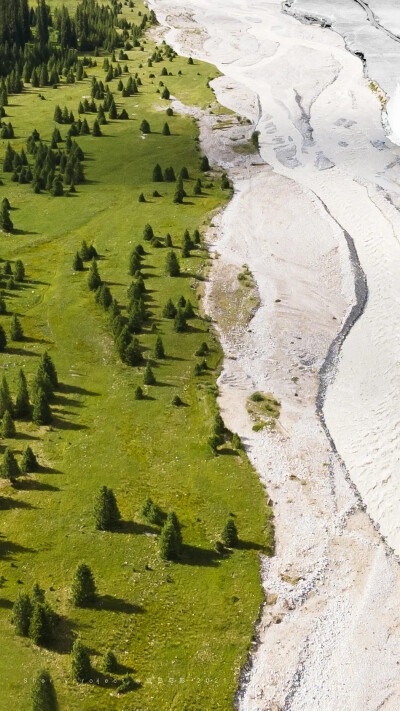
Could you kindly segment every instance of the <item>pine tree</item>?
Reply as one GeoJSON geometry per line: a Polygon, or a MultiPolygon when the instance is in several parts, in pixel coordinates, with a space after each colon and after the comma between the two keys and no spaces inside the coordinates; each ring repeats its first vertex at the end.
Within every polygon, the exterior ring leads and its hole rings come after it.
{"type": "Polygon", "coordinates": [[[153,385],[156,383],[156,379],[149,363],[147,363],[144,373],[144,377],[143,375],[145,385],[153,385]]]}
{"type": "Polygon", "coordinates": [[[4,329],[0,324],[0,352],[4,352],[6,348],[7,342],[7,341],[4,329]]]}
{"type": "Polygon", "coordinates": [[[15,426],[12,418],[9,411],[7,409],[3,416],[1,426],[1,434],[3,438],[12,438],[15,436],[16,432],[15,426]]]}
{"type": "Polygon", "coordinates": [[[56,369],[52,360],[46,350],[42,355],[39,366],[39,370],[42,370],[49,378],[51,382],[53,389],[57,389],[58,383],[58,378],[56,369]]]}
{"type": "Polygon", "coordinates": [[[206,172],[210,170],[210,167],[209,162],[207,156],[203,156],[201,160],[200,167],[200,169],[204,172],[206,172]]]}
{"type": "Polygon", "coordinates": [[[155,357],[158,359],[164,359],[165,357],[165,352],[163,342],[161,338],[161,336],[158,336],[156,341],[155,348],[155,357]]]}
{"type": "Polygon", "coordinates": [[[15,281],[19,282],[23,282],[25,277],[25,269],[23,263],[20,259],[17,259],[15,263],[14,270],[14,275],[15,281]]]}
{"type": "Polygon", "coordinates": [[[194,187],[194,195],[198,195],[197,196],[202,194],[202,186],[201,181],[202,180],[198,179],[197,180],[194,187]]]}
{"type": "Polygon", "coordinates": [[[139,386],[137,386],[134,393],[134,399],[137,400],[142,400],[143,398],[143,391],[141,387],[139,386]]]}
{"type": "Polygon", "coordinates": [[[13,230],[13,223],[9,215],[9,211],[5,205],[4,204],[1,206],[0,213],[0,226],[3,231],[11,233],[13,230]]]}
{"type": "Polygon", "coordinates": [[[51,677],[48,671],[42,670],[37,675],[33,682],[31,693],[32,711],[57,711],[58,705],[54,685],[51,677]]]}
{"type": "Polygon", "coordinates": [[[150,125],[148,121],[145,119],[143,119],[140,125],[140,129],[143,134],[147,134],[151,133],[150,125]]]}
{"type": "Polygon", "coordinates": [[[30,623],[32,615],[32,604],[29,595],[26,593],[20,592],[13,606],[12,615],[12,621],[15,626],[17,635],[28,636],[30,623]]]}
{"type": "Polygon", "coordinates": [[[182,179],[183,180],[188,180],[189,178],[189,174],[188,170],[186,166],[183,166],[180,172],[180,176],[182,179]]]}
{"type": "Polygon", "coordinates": [[[80,252],[76,252],[73,262],[73,270],[76,271],[83,271],[84,267],[83,266],[83,261],[79,253],[80,252]]]}
{"type": "Polygon", "coordinates": [[[165,246],[171,248],[173,246],[172,243],[172,239],[170,233],[167,233],[166,237],[165,238],[165,246]]]}
{"type": "Polygon", "coordinates": [[[143,362],[143,356],[139,341],[137,338],[134,338],[128,345],[125,351],[125,361],[128,365],[135,366],[140,366],[143,362]]]}
{"type": "Polygon", "coordinates": [[[101,279],[99,274],[96,260],[93,257],[90,267],[88,277],[88,286],[91,291],[95,291],[99,287],[101,283],[101,279]]]}
{"type": "Polygon", "coordinates": [[[95,502],[94,509],[95,526],[99,530],[113,530],[118,524],[121,517],[113,490],[103,485],[95,502]]]}
{"type": "Polygon", "coordinates": [[[181,333],[187,331],[187,325],[185,317],[183,311],[180,309],[178,309],[176,315],[174,319],[174,330],[179,333],[181,333]]]}
{"type": "Polygon", "coordinates": [[[179,546],[177,540],[176,531],[174,525],[169,521],[163,526],[159,540],[159,544],[160,554],[161,558],[165,560],[173,560],[177,557],[178,553],[179,546]]]}
{"type": "Polygon", "coordinates": [[[12,451],[7,447],[4,452],[2,464],[1,469],[1,477],[8,479],[13,483],[20,474],[20,470],[18,464],[12,451]]]}
{"type": "Polygon", "coordinates": [[[84,563],[80,563],[77,568],[74,576],[71,588],[71,597],[73,604],[77,607],[84,607],[89,605],[94,602],[96,595],[96,587],[92,571],[89,566],[84,563]]]}
{"type": "Polygon", "coordinates": [[[83,240],[82,243],[79,253],[83,261],[88,261],[92,259],[93,255],[91,254],[91,250],[89,246],[87,244],[86,240],[83,240]]]}
{"type": "Polygon", "coordinates": [[[12,341],[24,341],[24,335],[21,323],[18,317],[14,314],[12,318],[10,330],[10,337],[12,341]]]}
{"type": "Polygon", "coordinates": [[[94,137],[98,137],[102,136],[102,133],[100,128],[99,121],[96,119],[93,124],[92,134],[94,137]]]}
{"type": "Polygon", "coordinates": [[[230,548],[237,547],[238,543],[238,534],[237,529],[235,523],[232,518],[229,518],[223,530],[222,535],[222,539],[225,545],[230,548]]]}
{"type": "Polygon", "coordinates": [[[111,650],[107,650],[103,657],[102,666],[103,672],[114,673],[118,671],[118,665],[117,660],[115,654],[111,650]]]}
{"type": "Polygon", "coordinates": [[[60,124],[63,123],[62,111],[59,105],[56,105],[54,113],[54,120],[55,122],[60,124]]]}
{"type": "Polygon", "coordinates": [[[162,130],[162,134],[165,136],[169,136],[171,135],[169,126],[167,122],[165,122],[162,130]]]}
{"type": "Polygon", "coordinates": [[[163,176],[161,166],[157,163],[153,170],[153,176],[152,178],[153,182],[163,182],[163,176]]]}
{"type": "Polygon", "coordinates": [[[200,233],[198,229],[195,229],[193,235],[193,240],[196,245],[200,244],[201,240],[201,238],[200,233]]]}
{"type": "Polygon", "coordinates": [[[150,224],[146,224],[144,228],[143,237],[143,239],[147,241],[151,241],[152,240],[154,236],[154,232],[150,224]]]}
{"type": "Polygon", "coordinates": [[[177,313],[177,309],[170,298],[165,305],[162,313],[163,317],[171,319],[174,319],[177,313]]]}
{"type": "Polygon", "coordinates": [[[166,262],[166,274],[172,277],[180,276],[180,266],[176,254],[172,249],[167,253],[166,262]]]}
{"type": "Polygon", "coordinates": [[[71,675],[74,680],[81,683],[87,682],[90,678],[91,674],[91,668],[90,657],[87,649],[80,640],[76,640],[73,645],[71,655],[71,675]]]}
{"type": "Polygon", "coordinates": [[[195,317],[195,313],[192,305],[190,301],[190,299],[187,303],[183,313],[184,313],[184,317],[187,319],[190,319],[195,317]]]}
{"type": "Polygon", "coordinates": [[[167,87],[164,87],[161,97],[163,99],[168,100],[170,97],[170,93],[167,87]]]}
{"type": "Polygon", "coordinates": [[[182,547],[182,539],[181,526],[175,512],[171,512],[167,514],[166,524],[170,523],[174,528],[176,536],[177,551],[179,553],[182,547]]]}
{"type": "Polygon", "coordinates": [[[29,628],[29,637],[33,640],[36,645],[40,646],[44,645],[50,641],[52,634],[52,621],[47,608],[42,602],[35,602],[33,606],[33,610],[29,628]]]}
{"type": "Polygon", "coordinates": [[[14,415],[14,407],[6,377],[3,374],[2,380],[0,386],[0,417],[3,418],[5,411],[9,411],[11,415],[14,415]]]}
{"type": "Polygon", "coordinates": [[[51,411],[46,394],[40,387],[36,392],[34,400],[32,419],[33,423],[39,426],[48,425],[52,422],[52,416],[51,411]]]}
{"type": "Polygon", "coordinates": [[[186,195],[185,191],[183,187],[183,183],[182,178],[179,178],[176,191],[174,197],[173,202],[176,204],[182,204],[183,200],[186,195]]]}
{"type": "Polygon", "coordinates": [[[29,445],[24,452],[21,462],[21,472],[24,474],[36,472],[38,468],[38,464],[37,459],[29,445]]]}

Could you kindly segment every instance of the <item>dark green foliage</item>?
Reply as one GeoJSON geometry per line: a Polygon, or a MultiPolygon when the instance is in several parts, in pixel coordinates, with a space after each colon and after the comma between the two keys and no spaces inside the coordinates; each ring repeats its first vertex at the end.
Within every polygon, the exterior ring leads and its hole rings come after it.
{"type": "Polygon", "coordinates": [[[195,313],[192,305],[190,301],[191,300],[189,300],[186,305],[183,314],[184,312],[184,316],[186,319],[190,319],[195,317],[195,313]]]}
{"type": "Polygon", "coordinates": [[[98,530],[112,530],[117,526],[120,519],[120,514],[113,490],[105,486],[102,486],[98,496],[96,499],[94,507],[94,513],[95,525],[98,530]]]}
{"type": "Polygon", "coordinates": [[[18,317],[14,314],[12,318],[10,329],[10,337],[12,341],[23,341],[24,335],[21,323],[18,317]]]}
{"type": "Polygon", "coordinates": [[[21,462],[21,471],[23,474],[36,472],[38,468],[38,464],[37,459],[30,446],[27,446],[24,452],[21,462]]]}
{"type": "Polygon", "coordinates": [[[138,366],[142,364],[144,359],[143,358],[142,352],[138,338],[133,338],[126,348],[124,356],[124,362],[131,366],[138,366]]]}
{"type": "Polygon", "coordinates": [[[158,164],[157,163],[153,170],[153,178],[152,176],[153,182],[162,182],[163,180],[163,176],[161,166],[158,164]]]}
{"type": "Polygon", "coordinates": [[[173,398],[172,403],[173,406],[179,407],[183,404],[181,398],[177,395],[176,394],[173,398]]]}
{"type": "Polygon", "coordinates": [[[82,271],[84,267],[83,266],[83,261],[79,253],[80,252],[76,252],[73,262],[73,270],[76,271],[82,271]]]}
{"type": "Polygon", "coordinates": [[[145,119],[143,119],[140,125],[140,129],[143,134],[147,134],[151,133],[150,125],[148,121],[145,119]]]}
{"type": "Polygon", "coordinates": [[[12,274],[12,270],[11,263],[8,261],[6,261],[3,268],[3,274],[9,276],[13,275],[12,274]]]}
{"type": "Polygon", "coordinates": [[[223,530],[222,535],[222,540],[225,545],[230,548],[238,546],[238,534],[236,525],[233,519],[229,518],[223,530]]]}
{"type": "Polygon", "coordinates": [[[221,188],[224,189],[228,189],[231,187],[230,182],[225,172],[222,176],[221,179],[221,188]]]}
{"type": "Polygon", "coordinates": [[[189,178],[189,173],[187,167],[183,166],[180,172],[180,176],[182,179],[183,180],[188,180],[189,178]]]}
{"type": "Polygon", "coordinates": [[[174,197],[173,202],[177,204],[182,204],[183,200],[186,195],[186,193],[183,187],[183,182],[181,176],[178,180],[177,187],[174,197]]]}
{"type": "Polygon", "coordinates": [[[206,342],[202,342],[201,346],[199,348],[194,355],[202,357],[207,355],[209,352],[209,348],[206,342]]]}
{"type": "Polygon", "coordinates": [[[95,137],[99,137],[103,135],[102,134],[100,127],[99,121],[96,119],[94,122],[92,131],[92,135],[95,137]]]}
{"type": "Polygon", "coordinates": [[[111,650],[107,650],[103,656],[102,667],[102,671],[110,673],[116,673],[118,670],[118,665],[117,660],[115,654],[111,650]]]}
{"type": "Polygon", "coordinates": [[[144,503],[141,509],[141,515],[153,525],[161,526],[163,522],[164,518],[163,512],[159,506],[153,502],[153,501],[149,496],[144,503]]]}
{"type": "Polygon", "coordinates": [[[237,433],[234,433],[232,437],[232,447],[236,450],[242,450],[243,448],[243,444],[240,437],[237,433]]]}
{"type": "Polygon", "coordinates": [[[176,178],[174,170],[172,166],[168,167],[167,167],[164,172],[164,180],[167,182],[175,182],[176,180],[176,178]]]}
{"type": "Polygon", "coordinates": [[[43,371],[49,378],[52,385],[53,389],[56,389],[58,385],[58,377],[56,369],[52,360],[49,354],[45,351],[41,357],[39,367],[39,371],[43,371]]]}
{"type": "Polygon", "coordinates": [[[19,258],[15,263],[14,268],[14,275],[15,281],[19,282],[23,282],[25,277],[25,269],[23,263],[19,258]]]}
{"type": "Polygon", "coordinates": [[[218,446],[219,446],[223,443],[222,438],[218,435],[214,434],[209,437],[208,441],[211,451],[215,454],[219,453],[218,452],[218,446]]]}
{"type": "Polygon", "coordinates": [[[96,250],[94,246],[92,245],[88,246],[86,241],[84,240],[83,239],[82,244],[79,253],[83,261],[90,261],[94,258],[97,258],[98,255],[96,250]]]}
{"type": "Polygon", "coordinates": [[[0,209],[0,227],[3,231],[11,233],[13,230],[13,223],[11,220],[9,213],[9,210],[3,203],[0,209]]]}
{"type": "Polygon", "coordinates": [[[107,284],[102,283],[96,291],[95,296],[96,303],[103,307],[104,310],[107,310],[111,305],[112,301],[112,297],[111,292],[107,284]]]}
{"type": "Polygon", "coordinates": [[[12,418],[8,410],[6,410],[3,416],[1,426],[1,434],[3,438],[11,438],[15,436],[16,432],[15,426],[12,418]]]}
{"type": "Polygon", "coordinates": [[[179,298],[177,303],[178,307],[183,309],[186,305],[186,300],[184,296],[182,294],[179,298]]]}
{"type": "Polygon", "coordinates": [[[143,192],[142,191],[139,195],[138,200],[138,202],[143,203],[147,202],[146,201],[145,197],[143,192]]]}
{"type": "Polygon", "coordinates": [[[17,419],[29,418],[31,413],[31,407],[29,399],[29,395],[25,375],[22,369],[20,369],[18,377],[18,390],[16,400],[15,411],[15,415],[17,419]]]}
{"type": "Polygon", "coordinates": [[[179,544],[177,538],[177,534],[174,526],[171,521],[167,521],[165,525],[163,526],[159,540],[159,545],[160,555],[162,559],[167,560],[175,560],[179,552],[179,544]]]}
{"type": "Polygon", "coordinates": [[[164,87],[163,91],[161,95],[161,98],[167,100],[170,98],[170,93],[167,87],[164,87]]]}
{"type": "Polygon", "coordinates": [[[148,241],[152,240],[154,236],[154,232],[150,224],[146,224],[144,228],[143,237],[144,240],[148,241]]]}
{"type": "Polygon", "coordinates": [[[20,474],[20,470],[18,464],[12,451],[7,447],[5,450],[1,467],[1,477],[8,479],[13,483],[20,474]]]}
{"type": "Polygon", "coordinates": [[[154,190],[152,196],[157,198],[161,197],[161,194],[156,190],[154,190]]]}
{"type": "Polygon", "coordinates": [[[168,117],[173,116],[173,111],[172,107],[168,107],[166,110],[166,113],[168,117]]]}
{"type": "Polygon", "coordinates": [[[198,229],[195,229],[193,235],[193,240],[195,245],[199,245],[201,241],[201,238],[200,233],[198,229]]]}
{"type": "Polygon", "coordinates": [[[202,193],[202,184],[200,179],[197,179],[195,184],[194,187],[194,195],[201,195],[202,193]]]}
{"type": "Polygon", "coordinates": [[[177,309],[170,298],[163,309],[163,317],[171,319],[174,319],[177,313],[177,309]]]}
{"type": "Polygon", "coordinates": [[[141,259],[139,255],[136,250],[133,250],[130,256],[129,267],[129,274],[133,276],[134,275],[141,269],[141,259]]]}
{"type": "Polygon", "coordinates": [[[82,683],[88,682],[91,675],[91,666],[89,653],[87,649],[80,640],[76,640],[73,645],[71,655],[71,673],[73,680],[82,683]]]}
{"type": "Polygon", "coordinates": [[[181,333],[187,331],[187,324],[183,311],[180,309],[178,309],[176,315],[174,319],[174,330],[179,333],[181,333]]]}
{"type": "Polygon", "coordinates": [[[96,596],[96,586],[92,572],[89,566],[84,563],[80,563],[77,568],[72,582],[71,591],[71,597],[73,604],[77,607],[84,607],[93,603],[96,596]]]}
{"type": "Polygon", "coordinates": [[[41,388],[38,388],[35,395],[33,409],[32,419],[33,423],[39,426],[48,425],[52,422],[52,416],[51,411],[46,394],[41,388]]]}
{"type": "Polygon", "coordinates": [[[29,629],[32,612],[32,604],[29,595],[21,592],[14,603],[12,613],[12,621],[15,626],[16,632],[18,635],[25,636],[29,636],[29,629]]]}
{"type": "Polygon", "coordinates": [[[167,122],[165,122],[162,130],[162,134],[165,136],[169,136],[171,135],[169,126],[167,122]]]}
{"type": "Polygon", "coordinates": [[[180,267],[178,259],[175,252],[171,250],[167,253],[166,260],[166,272],[168,276],[175,277],[180,275],[180,267]]]}
{"type": "Polygon", "coordinates": [[[0,352],[4,352],[7,345],[7,341],[4,329],[0,324],[0,352]]]}
{"type": "Polygon", "coordinates": [[[156,383],[156,379],[154,374],[149,363],[147,363],[146,367],[144,372],[143,379],[145,385],[153,385],[156,383]]]}
{"type": "Polygon", "coordinates": [[[88,288],[92,291],[96,291],[101,284],[101,279],[98,270],[97,263],[94,257],[93,258],[90,265],[88,277],[88,288]]]}
{"type": "Polygon", "coordinates": [[[54,685],[51,677],[48,671],[42,670],[37,675],[33,682],[31,691],[32,711],[57,711],[58,705],[54,685]]]}
{"type": "Polygon", "coordinates": [[[1,296],[0,297],[0,313],[1,315],[6,314],[7,311],[5,299],[1,296]]]}
{"type": "Polygon", "coordinates": [[[165,240],[165,246],[171,248],[173,246],[172,243],[172,239],[170,233],[167,233],[165,240]]]}
{"type": "Polygon", "coordinates": [[[254,147],[257,149],[259,148],[259,138],[260,132],[256,130],[257,131],[253,131],[253,132],[250,139],[254,147]]]}
{"type": "Polygon", "coordinates": [[[126,693],[135,689],[136,685],[133,679],[130,675],[125,675],[122,679],[120,684],[118,687],[118,694],[121,694],[126,693]]]}
{"type": "Polygon", "coordinates": [[[142,400],[143,398],[143,391],[141,387],[139,386],[137,386],[134,393],[134,399],[137,400],[142,400]]]}
{"type": "Polygon", "coordinates": [[[33,610],[29,628],[29,636],[38,646],[42,646],[48,643],[52,637],[53,629],[53,619],[54,613],[44,603],[37,601],[33,605],[33,610]]]}
{"type": "Polygon", "coordinates": [[[225,434],[225,426],[222,418],[221,415],[217,414],[214,419],[214,423],[213,430],[214,434],[221,436],[225,434]]]}
{"type": "Polygon", "coordinates": [[[210,169],[209,161],[208,160],[207,156],[203,156],[201,160],[200,167],[200,169],[204,172],[209,171],[210,169]]]}
{"type": "Polygon", "coordinates": [[[161,336],[158,336],[156,341],[155,348],[155,357],[158,359],[164,359],[165,357],[165,352],[163,342],[161,338],[161,336]]]}
{"type": "Polygon", "coordinates": [[[14,407],[11,396],[7,380],[4,374],[0,386],[0,417],[2,418],[5,412],[9,411],[12,416],[14,413],[14,407]]]}

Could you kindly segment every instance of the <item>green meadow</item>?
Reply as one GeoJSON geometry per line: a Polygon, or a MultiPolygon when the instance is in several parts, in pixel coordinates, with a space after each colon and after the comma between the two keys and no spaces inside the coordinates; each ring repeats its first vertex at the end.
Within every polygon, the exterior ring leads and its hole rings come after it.
{"type": "MultiPolygon", "coordinates": [[[[15,399],[18,370],[23,369],[30,387],[42,353],[47,349],[57,368],[60,386],[52,403],[53,423],[47,427],[16,421],[17,437],[0,441],[1,451],[10,446],[19,461],[28,443],[42,466],[37,474],[20,477],[14,485],[1,479],[0,555],[1,709],[31,710],[30,692],[33,678],[42,667],[51,672],[61,710],[224,711],[232,707],[241,667],[246,661],[262,597],[259,575],[259,553],[272,551],[271,514],[265,503],[265,492],[244,453],[225,445],[215,457],[208,445],[216,413],[217,380],[223,356],[211,324],[201,309],[201,292],[209,261],[204,243],[187,258],[180,257],[184,230],[204,232],[214,212],[227,202],[231,190],[221,190],[221,170],[214,166],[208,174],[201,173],[197,125],[189,116],[166,116],[167,102],[157,92],[160,79],[184,104],[208,107],[216,102],[206,82],[217,73],[213,66],[181,58],[146,66],[155,45],[148,36],[144,48],[128,51],[128,73],[142,78],[139,94],[123,99],[117,90],[118,78],[109,82],[119,111],[125,107],[130,120],[112,120],[102,127],[102,137],[80,136],[75,139],[84,151],[85,182],[77,186],[76,193],[55,197],[11,181],[9,173],[1,174],[0,196],[9,198],[15,233],[0,235],[2,260],[23,259],[27,279],[15,289],[4,292],[8,311],[0,320],[8,336],[12,314],[18,314],[26,337],[22,343],[10,342],[0,357],[1,376],[5,374],[15,399]],[[73,272],[72,260],[84,239],[97,248],[99,273],[123,308],[128,305],[129,256],[136,243],[144,246],[143,272],[150,318],[138,338],[156,377],[156,385],[143,386],[143,367],[128,367],[118,359],[107,316],[87,287],[87,271],[73,272]],[[11,609],[19,591],[29,592],[36,581],[46,592],[46,599],[60,616],[53,644],[42,648],[15,633],[11,609]],[[178,562],[165,562],[159,557],[159,529],[143,520],[139,510],[148,495],[166,512],[175,511],[182,525],[184,549],[178,562]],[[93,500],[103,484],[113,488],[123,520],[115,532],[97,531],[93,521],[93,500]],[[75,608],[70,601],[70,586],[77,564],[83,561],[92,567],[97,587],[97,602],[90,608],[75,608]],[[176,333],[161,311],[169,298],[176,302],[181,295],[191,300],[196,312],[186,333],[176,333]],[[71,646],[78,636],[90,650],[94,683],[80,684],[71,680],[71,646]],[[143,241],[143,228],[149,222],[162,242],[169,232],[181,266],[181,276],[172,278],[165,273],[166,249],[143,241]],[[179,170],[186,165],[191,179],[183,181],[187,196],[182,204],[173,204],[176,183],[152,183],[154,164],[179,170]],[[239,548],[220,554],[215,546],[231,513],[239,530],[239,548]],[[108,648],[114,650],[120,666],[117,675],[100,673],[102,655],[108,648]],[[196,351],[204,340],[210,348],[206,369],[201,376],[195,376],[196,351]],[[128,672],[138,684],[135,690],[118,697],[118,681],[128,672]],[[167,359],[154,358],[156,336],[162,336],[167,359]],[[139,127],[144,118],[150,122],[151,133],[143,137],[139,127]],[[193,196],[194,181],[201,177],[204,194],[193,196]],[[136,386],[144,387],[145,399],[134,400],[136,386]],[[184,401],[181,407],[171,405],[176,394],[184,401]],[[161,134],[166,120],[172,135],[161,134]],[[164,65],[173,76],[160,77],[164,65]],[[142,192],[147,202],[137,201],[142,192]],[[156,188],[162,197],[151,196],[156,188]]],[[[19,152],[34,129],[49,143],[53,132],[55,105],[66,106],[78,117],[78,103],[90,95],[92,75],[104,81],[103,52],[82,81],[34,90],[27,84],[23,93],[10,96],[6,120],[12,122],[16,137],[9,143],[19,152]]],[[[97,114],[85,114],[91,128],[97,114]]],[[[8,142],[1,139],[0,152],[3,157],[8,142]]],[[[124,10],[134,20],[140,6],[135,4],[134,13],[124,10]]],[[[64,140],[69,126],[59,125],[64,140]]]]}

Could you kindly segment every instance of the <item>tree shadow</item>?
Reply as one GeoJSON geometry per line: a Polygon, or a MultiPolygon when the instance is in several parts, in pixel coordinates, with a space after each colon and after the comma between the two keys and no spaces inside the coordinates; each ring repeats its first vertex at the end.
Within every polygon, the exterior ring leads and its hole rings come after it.
{"type": "Polygon", "coordinates": [[[129,614],[137,613],[143,614],[145,611],[143,607],[129,602],[123,599],[109,595],[104,595],[102,596],[97,596],[95,602],[91,607],[94,609],[103,610],[120,613],[129,614]]]}
{"type": "Polygon", "coordinates": [[[52,639],[47,648],[59,654],[70,654],[74,642],[82,628],[87,628],[88,626],[79,622],[79,625],[73,622],[65,616],[59,616],[56,626],[54,638],[52,639]]]}
{"type": "Polygon", "coordinates": [[[11,355],[31,356],[40,357],[40,353],[39,353],[21,348],[18,348],[7,346],[5,352],[11,355]]]}
{"type": "Polygon", "coordinates": [[[82,407],[83,403],[79,400],[71,398],[68,398],[64,396],[60,395],[56,395],[53,401],[55,405],[63,407],[69,407],[67,406],[76,407],[82,407]]]}
{"type": "Polygon", "coordinates": [[[218,454],[221,455],[230,455],[239,456],[237,451],[232,448],[226,447],[224,448],[219,448],[218,450],[218,454]]]}
{"type": "Polygon", "coordinates": [[[5,598],[0,598],[0,608],[9,610],[13,608],[13,602],[5,598]]]}
{"type": "Polygon", "coordinates": [[[35,235],[39,234],[38,232],[34,231],[24,230],[16,228],[15,227],[12,231],[12,234],[15,235],[35,235]]]}
{"type": "Polygon", "coordinates": [[[182,564],[203,567],[218,567],[220,563],[220,557],[216,551],[212,549],[204,549],[196,546],[184,545],[179,558],[177,562],[182,564]]]}
{"type": "Polygon", "coordinates": [[[158,528],[149,524],[140,523],[135,521],[120,521],[118,528],[115,529],[115,532],[119,533],[140,535],[141,534],[149,534],[158,535],[160,531],[159,526],[158,528]]]}
{"type": "Polygon", "coordinates": [[[48,474],[62,474],[64,473],[60,470],[53,467],[46,466],[42,465],[39,465],[37,470],[39,473],[48,474]]]}
{"type": "Polygon", "coordinates": [[[14,439],[18,440],[22,440],[39,441],[40,439],[41,438],[30,434],[20,432],[16,431],[18,432],[14,435],[14,439]]]}
{"type": "Polygon", "coordinates": [[[14,499],[9,497],[5,497],[1,496],[0,499],[0,510],[23,509],[37,509],[37,507],[27,502],[21,500],[14,499]]]}
{"type": "Polygon", "coordinates": [[[67,394],[77,394],[95,396],[99,396],[102,394],[100,393],[88,390],[79,386],[65,384],[63,383],[58,385],[57,390],[62,393],[67,394]]]}
{"type": "MultiPolygon", "coordinates": [[[[37,553],[36,549],[29,548],[16,543],[14,543],[8,540],[0,540],[0,558],[4,560],[13,560],[14,555],[21,553],[37,553]]],[[[0,534],[0,537],[3,538],[2,534],[0,534]]]]}
{"type": "MultiPolygon", "coordinates": [[[[52,423],[54,427],[63,430],[67,430],[75,431],[82,430],[86,430],[89,428],[85,425],[71,422],[67,420],[62,418],[58,414],[57,416],[53,416],[52,423]]],[[[65,413],[72,415],[76,413],[65,413]]]]}
{"type": "Polygon", "coordinates": [[[266,546],[261,544],[256,543],[251,541],[247,541],[239,539],[239,541],[236,547],[237,549],[242,550],[253,550],[261,552],[266,552],[266,546]]]}
{"type": "Polygon", "coordinates": [[[46,483],[41,482],[35,479],[18,479],[14,485],[16,489],[21,490],[51,491],[55,492],[56,491],[60,491],[59,487],[54,486],[46,483]]]}

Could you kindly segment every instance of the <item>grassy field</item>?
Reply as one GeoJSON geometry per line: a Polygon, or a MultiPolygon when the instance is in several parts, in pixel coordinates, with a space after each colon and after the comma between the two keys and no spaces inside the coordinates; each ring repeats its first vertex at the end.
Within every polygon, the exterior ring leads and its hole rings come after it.
{"type": "MultiPolygon", "coordinates": [[[[202,196],[192,197],[195,179],[200,176],[197,127],[189,117],[168,117],[172,136],[161,135],[168,104],[156,91],[163,62],[150,69],[145,64],[154,47],[148,39],[145,52],[130,51],[129,73],[138,72],[143,83],[138,96],[122,99],[115,79],[110,85],[120,109],[125,105],[131,120],[109,122],[98,139],[88,135],[77,139],[85,153],[86,182],[78,187],[76,195],[54,198],[45,193],[36,196],[30,186],[10,182],[10,174],[4,174],[1,196],[10,200],[16,234],[1,237],[1,258],[24,261],[28,279],[19,289],[5,293],[9,313],[0,319],[8,334],[12,312],[19,315],[27,338],[22,344],[12,344],[0,358],[1,374],[5,373],[15,397],[18,370],[22,367],[31,383],[42,351],[48,349],[57,367],[61,385],[54,403],[54,424],[48,428],[17,422],[17,438],[1,442],[2,452],[8,444],[18,456],[29,443],[43,465],[40,474],[22,478],[14,488],[3,479],[0,550],[0,626],[2,642],[0,654],[1,709],[29,710],[31,680],[40,668],[47,667],[53,677],[61,710],[94,711],[117,709],[223,711],[231,707],[241,665],[245,662],[262,596],[259,578],[259,551],[271,547],[270,517],[261,485],[245,456],[228,449],[215,458],[206,444],[216,412],[216,381],[222,353],[207,320],[199,313],[188,333],[175,334],[171,321],[162,318],[162,307],[170,296],[175,301],[182,294],[198,307],[198,276],[209,260],[204,247],[181,261],[182,277],[167,278],[164,267],[166,250],[145,246],[146,284],[156,335],[147,327],[139,339],[151,361],[157,334],[161,333],[168,358],[153,363],[158,384],[145,388],[148,398],[137,402],[133,396],[136,386],[143,383],[143,368],[127,368],[116,356],[106,316],[87,287],[87,274],[72,271],[72,260],[83,239],[94,243],[101,257],[98,270],[120,303],[127,305],[128,259],[132,247],[142,240],[143,228],[148,221],[162,238],[169,231],[179,253],[184,230],[203,229],[212,213],[230,197],[215,173],[208,179],[214,184],[202,196]],[[48,601],[62,617],[54,645],[48,649],[35,646],[31,640],[16,636],[11,620],[11,607],[19,591],[30,591],[35,580],[45,589],[48,601]],[[183,526],[184,551],[180,563],[164,563],[158,554],[157,530],[140,519],[140,507],[148,494],[166,511],[175,510],[183,526]],[[115,490],[123,521],[118,532],[98,532],[93,525],[93,499],[103,483],[115,490]],[[98,601],[92,609],[75,609],[68,598],[74,569],[81,560],[92,566],[98,588],[98,601]],[[179,169],[186,164],[192,179],[184,182],[188,195],[184,205],[173,205],[174,184],[152,184],[152,168],[156,162],[179,169]],[[126,696],[118,698],[116,682],[121,675],[108,675],[108,682],[96,670],[107,647],[116,651],[122,674],[128,671],[142,684],[126,696]],[[69,652],[77,635],[91,649],[94,684],[71,682],[69,652]],[[221,558],[214,546],[230,513],[235,515],[241,541],[240,548],[221,558]],[[195,351],[205,339],[210,346],[209,369],[200,377],[194,377],[195,351]],[[138,128],[143,117],[149,120],[153,132],[144,138],[138,128]],[[172,407],[171,400],[178,393],[186,407],[172,407]],[[148,202],[138,203],[138,196],[143,190],[148,202]],[[163,197],[150,197],[156,186],[163,197]]],[[[89,78],[75,84],[24,92],[11,98],[7,113],[15,131],[14,148],[20,149],[35,127],[46,141],[51,138],[55,104],[66,105],[76,113],[80,98],[89,95],[92,73],[104,81],[101,57],[97,68],[88,70],[89,78]]],[[[206,106],[215,101],[206,81],[217,72],[208,65],[177,58],[167,67],[174,75],[164,79],[172,94],[186,103],[206,106]]],[[[59,127],[64,138],[67,126],[59,127]]],[[[87,117],[91,127],[95,114],[87,117]]]]}

